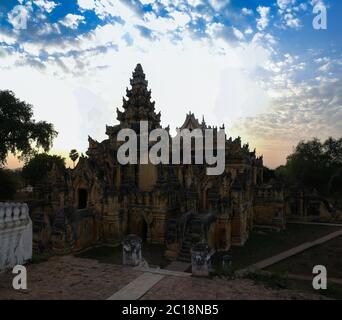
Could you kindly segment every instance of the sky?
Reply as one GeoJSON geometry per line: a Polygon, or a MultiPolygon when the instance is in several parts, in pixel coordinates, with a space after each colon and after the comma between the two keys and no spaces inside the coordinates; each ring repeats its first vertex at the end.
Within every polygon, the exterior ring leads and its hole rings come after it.
{"type": "MultiPolygon", "coordinates": [[[[239,137],[260,155],[264,156],[265,165],[274,168],[284,163],[298,141],[314,138],[342,137],[342,1],[338,0],[172,0],[23,0],[19,1],[0,0],[0,90],[8,89],[14,91],[17,97],[33,105],[35,119],[53,123],[59,134],[50,153],[66,156],[73,147],[85,154],[88,144],[88,135],[99,141],[106,139],[105,126],[117,124],[115,108],[120,108],[133,71],[137,63],[141,63],[148,79],[157,112],[161,111],[162,126],[170,125],[172,133],[184,123],[186,113],[192,111],[200,119],[204,116],[208,125],[225,125],[227,136],[239,137]],[[318,30],[313,27],[313,21],[318,14],[313,8],[318,5],[327,9],[327,28],[318,30]]],[[[10,155],[7,165],[12,169],[23,165],[10,155]]]]}

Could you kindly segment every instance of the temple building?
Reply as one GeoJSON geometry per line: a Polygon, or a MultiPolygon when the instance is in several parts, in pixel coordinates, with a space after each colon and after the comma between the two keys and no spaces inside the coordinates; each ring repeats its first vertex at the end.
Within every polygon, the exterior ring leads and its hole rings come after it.
{"type": "MultiPolygon", "coordinates": [[[[282,188],[276,189],[263,183],[263,158],[255,156],[257,152],[249,150],[249,145],[241,145],[241,139],[225,138],[225,169],[222,175],[214,176],[206,175],[206,165],[186,164],[133,164],[121,165],[117,160],[117,150],[123,142],[116,139],[120,130],[126,128],[135,130],[139,139],[140,121],[148,121],[148,131],[161,127],[161,114],[156,112],[155,107],[142,66],[138,63],[130,81],[131,87],[126,93],[121,110],[117,109],[118,125],[106,127],[107,140],[99,142],[89,137],[89,146],[86,156],[82,156],[74,170],[55,166],[49,174],[49,183],[40,187],[38,191],[40,201],[31,209],[33,213],[34,233],[35,243],[42,247],[51,247],[56,250],[63,250],[69,248],[77,250],[99,243],[119,244],[125,235],[132,234],[138,235],[145,241],[151,243],[165,244],[167,257],[189,262],[190,256],[190,247],[197,242],[204,241],[214,250],[227,250],[232,246],[241,246],[246,242],[254,223],[259,223],[284,227],[284,201],[282,188]]],[[[210,128],[203,119],[201,123],[190,111],[180,128],[189,130],[210,128]]]]}

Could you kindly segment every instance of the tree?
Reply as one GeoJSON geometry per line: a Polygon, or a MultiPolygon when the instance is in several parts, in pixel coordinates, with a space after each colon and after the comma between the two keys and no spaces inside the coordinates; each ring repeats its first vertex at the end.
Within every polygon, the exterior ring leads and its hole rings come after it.
{"type": "Polygon", "coordinates": [[[0,168],[0,200],[3,201],[13,200],[18,188],[21,186],[21,182],[20,175],[17,171],[6,169],[4,169],[0,168]]]}
{"type": "Polygon", "coordinates": [[[288,156],[286,166],[277,169],[275,174],[279,174],[286,178],[287,181],[292,182],[296,182],[306,187],[315,189],[322,193],[329,195],[335,188],[335,191],[342,189],[342,139],[336,140],[338,139],[329,138],[323,143],[316,138],[315,138],[310,141],[300,141],[292,154],[288,156]]]}
{"type": "Polygon", "coordinates": [[[79,155],[76,149],[72,149],[69,154],[70,159],[74,162],[73,163],[74,169],[75,167],[75,163],[79,157],[79,155]]]}
{"type": "Polygon", "coordinates": [[[0,166],[5,164],[8,153],[18,154],[20,159],[26,160],[32,157],[41,147],[45,152],[49,151],[52,146],[52,141],[58,134],[54,129],[53,125],[44,121],[36,122],[33,118],[33,106],[16,98],[13,92],[8,90],[2,91],[0,89],[0,166]]]}
{"type": "Polygon", "coordinates": [[[332,138],[328,138],[330,139],[326,140],[323,146],[325,151],[325,157],[327,164],[330,168],[330,174],[327,189],[328,193],[331,193],[333,184],[335,182],[337,182],[337,188],[342,185],[342,137],[338,140],[332,138]]]}
{"type": "Polygon", "coordinates": [[[264,182],[268,183],[269,182],[273,179],[277,178],[276,177],[275,174],[275,170],[273,170],[265,166],[264,166],[263,170],[263,174],[264,182]]]}
{"type": "Polygon", "coordinates": [[[65,168],[65,158],[55,155],[50,155],[46,153],[36,155],[25,164],[22,170],[22,176],[26,181],[28,183],[34,186],[42,182],[46,179],[48,173],[52,168],[54,164],[61,167],[61,168],[65,168]]]}

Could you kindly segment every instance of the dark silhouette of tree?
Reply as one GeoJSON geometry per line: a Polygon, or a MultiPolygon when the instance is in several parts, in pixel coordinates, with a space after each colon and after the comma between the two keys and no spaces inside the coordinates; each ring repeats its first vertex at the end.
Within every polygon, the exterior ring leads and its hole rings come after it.
{"type": "Polygon", "coordinates": [[[22,170],[22,176],[27,182],[33,186],[35,186],[40,183],[44,182],[47,177],[47,173],[51,170],[54,164],[61,167],[65,168],[65,158],[55,155],[51,155],[44,153],[36,155],[26,163],[22,170]]]}
{"type": "Polygon", "coordinates": [[[269,168],[265,166],[264,165],[263,172],[263,178],[265,183],[267,183],[271,181],[272,180],[276,179],[275,172],[275,170],[269,168]]]}
{"type": "Polygon", "coordinates": [[[10,152],[16,155],[21,159],[27,160],[37,153],[41,147],[46,152],[50,150],[53,140],[58,134],[54,129],[53,125],[44,121],[36,122],[33,117],[32,105],[18,99],[13,92],[8,90],[2,91],[0,89],[0,165],[5,165],[7,156],[10,152]]]}
{"type": "Polygon", "coordinates": [[[15,170],[4,169],[0,168],[0,200],[3,201],[13,200],[18,188],[22,186],[21,176],[19,171],[15,170]]]}
{"type": "Polygon", "coordinates": [[[306,142],[304,141],[299,142],[293,153],[288,156],[286,165],[276,169],[276,175],[281,177],[290,184],[296,182],[305,187],[315,189],[321,193],[328,195],[336,191],[342,190],[342,138],[340,139],[329,138],[323,143],[316,138],[306,142]]]}
{"type": "Polygon", "coordinates": [[[69,154],[70,159],[74,162],[73,163],[74,169],[75,167],[75,163],[79,157],[79,155],[76,149],[72,149],[69,154]]]}

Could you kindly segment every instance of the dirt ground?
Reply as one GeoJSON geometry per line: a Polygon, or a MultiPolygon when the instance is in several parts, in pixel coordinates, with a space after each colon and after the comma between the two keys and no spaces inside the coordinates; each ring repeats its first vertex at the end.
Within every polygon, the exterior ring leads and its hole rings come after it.
{"type": "MultiPolygon", "coordinates": [[[[30,299],[47,300],[67,299],[71,300],[99,300],[106,299],[139,276],[141,272],[129,267],[120,266],[112,264],[100,263],[94,260],[78,258],[72,256],[52,257],[46,262],[27,266],[28,278],[28,290],[22,291],[15,291],[11,285],[13,274],[9,273],[0,274],[0,300],[30,299]]],[[[163,299],[170,300],[174,299],[195,300],[199,299],[203,300],[272,299],[325,299],[321,296],[316,294],[304,293],[288,290],[277,290],[266,287],[251,280],[243,279],[238,279],[230,281],[216,278],[212,279],[204,278],[166,276],[145,294],[141,299],[163,299]]]]}

